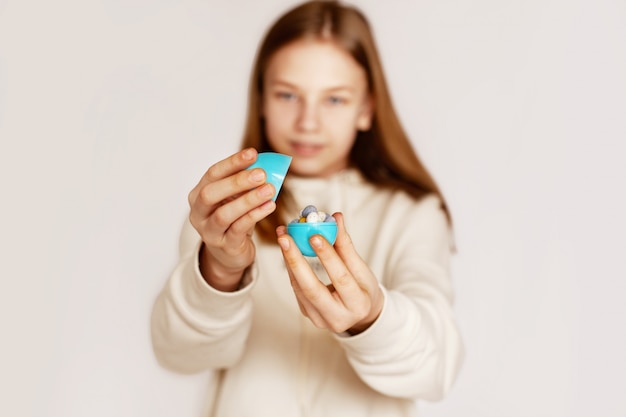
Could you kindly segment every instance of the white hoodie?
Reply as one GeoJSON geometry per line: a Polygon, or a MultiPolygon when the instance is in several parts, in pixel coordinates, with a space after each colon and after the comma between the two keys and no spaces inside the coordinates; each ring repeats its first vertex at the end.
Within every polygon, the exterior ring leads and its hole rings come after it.
{"type": "MultiPolygon", "coordinates": [[[[358,252],[379,280],[385,297],[384,307],[379,317],[366,331],[354,336],[317,329],[300,313],[278,245],[259,242],[255,237],[258,256],[246,276],[243,288],[233,293],[216,291],[203,280],[198,267],[199,236],[187,221],[181,235],[179,262],[155,303],[152,315],[153,347],[158,360],[166,368],[186,374],[214,368],[216,377],[209,392],[208,417],[308,416],[313,417],[417,416],[416,399],[439,400],[447,393],[457,375],[463,356],[463,347],[452,309],[453,292],[448,272],[452,243],[450,229],[437,197],[429,196],[417,201],[400,191],[382,190],[365,181],[357,170],[346,170],[328,179],[307,179],[288,176],[285,183],[301,208],[311,204],[324,212],[343,212],[347,230],[358,252]]],[[[323,281],[328,279],[317,258],[307,258],[323,281]]]]}

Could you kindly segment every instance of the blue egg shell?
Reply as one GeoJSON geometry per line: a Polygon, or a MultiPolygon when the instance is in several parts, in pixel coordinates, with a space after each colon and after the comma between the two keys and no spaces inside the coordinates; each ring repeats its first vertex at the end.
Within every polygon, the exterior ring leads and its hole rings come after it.
{"type": "Polygon", "coordinates": [[[311,237],[317,234],[323,237],[332,245],[335,243],[337,234],[337,224],[328,222],[319,222],[317,223],[291,223],[287,224],[287,233],[292,237],[300,251],[304,256],[313,257],[317,256],[310,245],[309,240],[311,237]]]}
{"type": "Polygon", "coordinates": [[[266,172],[267,178],[267,182],[271,183],[275,188],[276,192],[272,198],[273,201],[275,201],[282,186],[285,177],[292,160],[292,157],[287,155],[271,152],[266,152],[262,153],[259,153],[256,161],[246,169],[249,170],[255,168],[261,168],[266,172]]]}

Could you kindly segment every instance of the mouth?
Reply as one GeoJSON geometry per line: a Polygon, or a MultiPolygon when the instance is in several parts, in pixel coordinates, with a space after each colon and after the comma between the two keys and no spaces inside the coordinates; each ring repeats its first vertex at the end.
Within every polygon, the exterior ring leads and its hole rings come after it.
{"type": "Polygon", "coordinates": [[[322,151],[324,147],[323,145],[298,142],[292,142],[290,145],[293,151],[294,156],[305,157],[310,157],[315,156],[322,151]]]}

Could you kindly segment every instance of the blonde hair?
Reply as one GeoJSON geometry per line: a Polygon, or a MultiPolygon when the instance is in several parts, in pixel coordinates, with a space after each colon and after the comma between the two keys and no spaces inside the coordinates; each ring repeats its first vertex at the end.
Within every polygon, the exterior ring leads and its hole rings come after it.
{"type": "MultiPolygon", "coordinates": [[[[275,52],[291,42],[305,38],[329,39],[349,53],[366,72],[369,91],[373,99],[374,107],[371,129],[359,132],[350,154],[350,165],[359,169],[368,181],[379,186],[401,189],[417,199],[434,192],[440,199],[443,208],[451,224],[451,216],[438,186],[419,158],[405,132],[394,109],[371,28],[365,16],[354,7],[341,4],[337,1],[315,1],[306,2],[286,12],[270,27],[258,49],[250,80],[247,119],[241,147],[254,147],[260,152],[272,151],[266,136],[261,110],[261,102],[263,95],[263,78],[268,62],[275,52]]],[[[286,221],[285,213],[290,201],[289,191],[285,186],[277,200],[278,210],[258,224],[258,231],[261,237],[267,240],[274,240],[276,227],[286,221]]]]}

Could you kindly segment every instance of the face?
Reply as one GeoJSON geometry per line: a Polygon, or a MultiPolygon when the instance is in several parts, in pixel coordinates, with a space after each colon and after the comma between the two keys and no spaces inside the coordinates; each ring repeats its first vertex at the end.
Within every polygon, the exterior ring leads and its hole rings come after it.
{"type": "Polygon", "coordinates": [[[347,167],[350,151],[355,141],[358,130],[369,130],[371,123],[372,104],[368,91],[365,71],[350,55],[331,42],[314,40],[299,40],[286,45],[277,51],[270,59],[264,75],[264,93],[262,101],[262,113],[265,120],[268,141],[273,150],[293,156],[290,172],[296,175],[327,177],[347,167]]]}

